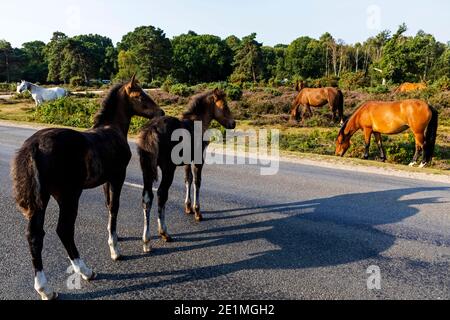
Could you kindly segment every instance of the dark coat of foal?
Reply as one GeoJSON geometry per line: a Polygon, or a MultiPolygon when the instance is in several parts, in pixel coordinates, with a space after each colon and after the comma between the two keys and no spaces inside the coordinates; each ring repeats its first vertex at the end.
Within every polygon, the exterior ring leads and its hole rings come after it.
{"type": "MultiPolygon", "coordinates": [[[[152,189],[154,182],[158,179],[157,168],[160,167],[162,172],[162,178],[158,193],[158,224],[159,234],[164,241],[168,242],[172,240],[167,231],[165,220],[165,206],[168,199],[168,193],[173,181],[177,166],[185,166],[186,184],[186,193],[185,210],[187,214],[195,214],[196,221],[202,221],[202,216],[200,211],[199,196],[202,178],[203,156],[201,163],[194,163],[194,138],[200,138],[202,142],[204,137],[194,137],[194,125],[197,121],[202,123],[203,134],[209,128],[212,121],[216,120],[227,129],[235,129],[236,123],[227,104],[225,92],[217,89],[210,92],[193,97],[189,109],[181,119],[170,117],[163,117],[152,121],[141,131],[138,141],[138,149],[143,175],[144,183],[143,202],[145,223],[143,239],[145,252],[151,251],[150,240],[150,228],[149,223],[152,204],[154,197],[152,189]],[[175,164],[172,158],[172,151],[181,141],[172,141],[172,134],[178,129],[184,129],[191,136],[191,154],[192,158],[189,163],[175,164]],[[194,181],[194,202],[192,206],[191,189],[194,181]]],[[[203,142],[202,147],[202,155],[209,144],[203,142]]]]}
{"type": "Polygon", "coordinates": [[[110,215],[109,228],[109,242],[112,259],[116,260],[120,258],[117,246],[117,238],[116,227],[120,196],[125,179],[127,167],[131,158],[131,153],[127,140],[131,118],[136,115],[151,118],[164,115],[163,111],[140,87],[134,77],[129,83],[114,87],[102,103],[102,108],[95,118],[95,127],[84,133],[66,129],[48,129],[40,131],[27,140],[17,154],[12,164],[12,175],[15,197],[19,208],[29,220],[27,235],[35,271],[35,288],[44,300],[55,299],[58,295],[49,289],[43,269],[42,254],[44,235],[44,221],[46,209],[51,195],[57,201],[60,210],[57,233],[67,251],[75,271],[86,280],[92,280],[95,276],[94,272],[85,265],[79,254],[74,241],[75,225],[78,211],[79,199],[83,190],[104,185],[106,200],[110,215]]]}

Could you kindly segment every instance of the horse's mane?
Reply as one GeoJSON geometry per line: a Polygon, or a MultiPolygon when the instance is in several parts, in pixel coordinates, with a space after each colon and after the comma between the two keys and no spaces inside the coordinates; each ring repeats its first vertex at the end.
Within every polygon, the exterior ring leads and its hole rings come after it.
{"type": "MultiPolygon", "coordinates": [[[[215,93],[216,92],[214,91],[207,91],[209,92],[199,94],[193,97],[190,103],[189,103],[187,111],[183,114],[183,119],[188,119],[192,117],[199,116],[203,115],[205,112],[205,107],[208,106],[207,99],[215,93]]],[[[219,97],[224,97],[225,93],[221,90],[216,91],[219,97]]]]}
{"type": "Polygon", "coordinates": [[[345,136],[345,129],[346,129],[348,124],[350,120],[350,118],[346,120],[342,126],[339,133],[339,136],[345,136]]]}
{"type": "Polygon", "coordinates": [[[116,112],[118,99],[118,94],[120,90],[125,84],[116,84],[110,91],[106,97],[102,100],[101,108],[95,116],[94,121],[94,128],[97,128],[102,125],[106,122],[112,119],[112,118],[116,112]]]}

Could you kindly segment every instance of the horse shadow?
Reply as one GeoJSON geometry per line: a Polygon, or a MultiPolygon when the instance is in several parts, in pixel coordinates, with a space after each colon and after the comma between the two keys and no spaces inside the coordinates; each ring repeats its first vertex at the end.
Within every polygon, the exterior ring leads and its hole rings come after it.
{"type": "Polygon", "coordinates": [[[96,299],[180,284],[196,280],[207,280],[245,270],[286,270],[335,266],[376,258],[395,244],[396,237],[383,230],[383,226],[400,222],[419,213],[417,206],[438,203],[442,203],[439,197],[426,197],[418,199],[408,199],[412,194],[450,190],[450,188],[411,188],[365,193],[343,195],[307,201],[258,206],[228,210],[204,212],[209,221],[222,221],[226,226],[211,229],[204,232],[191,232],[176,235],[177,242],[190,244],[180,248],[161,248],[151,256],[162,256],[175,252],[188,252],[198,249],[214,250],[228,246],[238,246],[250,241],[265,240],[271,244],[271,249],[263,252],[249,255],[248,259],[214,264],[204,267],[169,271],[114,274],[100,274],[101,280],[122,282],[128,280],[141,280],[139,284],[87,293],[71,294],[68,299],[96,299]],[[152,277],[171,277],[164,281],[151,282],[152,277]]]}

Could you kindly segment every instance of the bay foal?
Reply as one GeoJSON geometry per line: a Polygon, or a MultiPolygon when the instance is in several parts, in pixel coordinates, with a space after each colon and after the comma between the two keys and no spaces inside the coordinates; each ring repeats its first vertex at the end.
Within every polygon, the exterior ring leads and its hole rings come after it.
{"type": "Polygon", "coordinates": [[[145,223],[143,239],[144,243],[144,252],[151,252],[150,237],[150,213],[154,197],[152,189],[153,183],[157,180],[158,165],[162,170],[162,178],[158,193],[158,216],[159,234],[165,242],[173,241],[167,231],[165,220],[165,209],[169,190],[172,184],[177,166],[185,166],[186,181],[186,193],[185,210],[187,214],[195,214],[195,218],[198,222],[202,220],[200,209],[199,196],[202,179],[203,161],[203,156],[199,163],[194,163],[194,155],[198,146],[197,139],[202,142],[201,147],[202,157],[209,143],[203,142],[203,135],[210,126],[212,121],[216,120],[227,129],[235,129],[236,123],[227,104],[225,92],[218,89],[193,97],[189,109],[181,119],[170,117],[163,117],[152,121],[142,130],[138,139],[138,148],[144,181],[143,202],[145,223]],[[191,157],[188,162],[184,162],[180,164],[173,162],[172,153],[175,147],[180,144],[180,141],[172,141],[172,135],[179,130],[184,130],[191,141],[191,157]],[[194,137],[195,122],[201,123],[203,132],[201,137],[194,137]],[[192,207],[191,196],[191,190],[194,181],[194,202],[192,207]]]}
{"type": "Polygon", "coordinates": [[[27,235],[35,271],[35,288],[43,300],[57,299],[57,295],[50,288],[43,270],[42,254],[44,235],[44,223],[45,213],[50,197],[54,197],[60,209],[57,233],[67,251],[75,271],[86,280],[92,280],[96,275],[81,259],[74,240],[75,226],[78,211],[79,199],[83,190],[104,185],[106,200],[110,215],[109,222],[109,243],[112,259],[116,260],[120,258],[116,228],[120,197],[131,155],[127,139],[131,118],[136,115],[150,118],[163,115],[163,111],[139,86],[134,76],[129,83],[114,87],[103,102],[101,111],[96,115],[94,128],[84,133],[66,129],[47,129],[38,132],[26,141],[13,160],[12,169],[13,188],[18,206],[29,221],[27,235]]]}

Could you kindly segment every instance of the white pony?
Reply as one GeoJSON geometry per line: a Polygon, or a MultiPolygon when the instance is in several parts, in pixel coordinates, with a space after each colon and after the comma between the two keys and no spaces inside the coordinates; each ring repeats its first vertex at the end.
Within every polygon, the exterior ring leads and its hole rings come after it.
{"type": "Polygon", "coordinates": [[[25,91],[29,91],[36,103],[37,108],[43,103],[48,101],[52,101],[68,96],[68,91],[62,88],[52,88],[48,89],[40,87],[36,85],[26,81],[22,81],[17,87],[17,93],[22,93],[25,91]]]}

